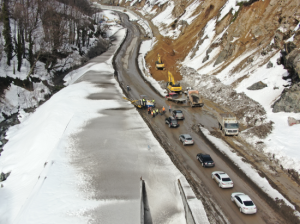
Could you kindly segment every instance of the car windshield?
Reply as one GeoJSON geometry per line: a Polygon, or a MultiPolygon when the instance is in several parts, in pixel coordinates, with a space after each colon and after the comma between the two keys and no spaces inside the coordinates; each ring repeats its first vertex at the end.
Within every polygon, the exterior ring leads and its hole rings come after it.
{"type": "Polygon", "coordinates": [[[247,206],[253,206],[255,204],[251,201],[244,201],[244,205],[247,206]]]}
{"type": "Polygon", "coordinates": [[[225,128],[231,129],[229,128],[234,129],[240,128],[239,127],[238,123],[225,123],[225,128]]]}
{"type": "Polygon", "coordinates": [[[231,181],[231,179],[229,178],[222,178],[222,181],[227,182],[231,181]]]}

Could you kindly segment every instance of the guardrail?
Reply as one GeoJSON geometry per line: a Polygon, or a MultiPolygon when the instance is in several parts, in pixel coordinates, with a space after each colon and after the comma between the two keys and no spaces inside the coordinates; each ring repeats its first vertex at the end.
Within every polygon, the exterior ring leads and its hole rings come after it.
{"type": "Polygon", "coordinates": [[[178,179],[178,185],[182,198],[185,211],[185,215],[187,224],[209,224],[209,220],[208,219],[203,205],[201,201],[197,199],[195,195],[190,186],[184,177],[178,179]]]}

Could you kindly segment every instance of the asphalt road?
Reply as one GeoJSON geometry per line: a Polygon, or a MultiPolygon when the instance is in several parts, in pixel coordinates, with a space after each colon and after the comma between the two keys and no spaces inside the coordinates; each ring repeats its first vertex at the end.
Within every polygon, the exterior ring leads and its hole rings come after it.
{"type": "MultiPolygon", "coordinates": [[[[203,190],[203,197],[207,200],[211,201],[220,207],[221,211],[216,211],[212,212],[207,207],[207,212],[210,217],[210,220],[219,223],[225,223],[227,218],[230,223],[235,223],[239,224],[246,223],[285,223],[284,219],[274,212],[267,202],[268,198],[259,193],[255,187],[248,183],[248,179],[235,168],[231,162],[225,162],[224,158],[217,149],[202,136],[192,130],[193,125],[197,124],[201,124],[208,128],[217,127],[217,121],[212,115],[203,108],[189,108],[186,104],[178,105],[171,103],[173,109],[179,109],[183,110],[185,117],[185,121],[179,121],[180,127],[175,129],[170,129],[164,122],[165,117],[171,115],[168,114],[154,118],[149,118],[145,111],[140,112],[156,134],[159,141],[167,141],[173,150],[173,154],[176,155],[177,159],[193,179],[194,183],[199,185],[199,188],[203,190]],[[257,206],[258,210],[257,214],[253,215],[245,215],[240,213],[236,205],[229,199],[232,192],[243,192],[249,195],[257,206]],[[234,182],[234,189],[220,189],[216,183],[211,179],[211,173],[218,170],[226,172],[234,182]],[[196,160],[196,154],[201,152],[208,153],[214,159],[216,166],[213,168],[203,168],[200,163],[196,160]],[[183,146],[178,139],[180,134],[190,133],[195,141],[195,146],[183,146]],[[222,216],[222,212],[227,217],[222,216]]],[[[146,95],[151,99],[155,99],[157,107],[160,108],[164,105],[167,108],[170,102],[166,100],[156,93],[150,85],[140,75],[137,64],[137,59],[139,47],[142,39],[140,32],[137,26],[129,21],[127,16],[120,13],[122,25],[128,29],[128,33],[127,37],[115,58],[115,65],[118,75],[118,79],[122,87],[130,84],[131,90],[128,95],[132,98],[138,99],[140,95],[146,95]]]]}

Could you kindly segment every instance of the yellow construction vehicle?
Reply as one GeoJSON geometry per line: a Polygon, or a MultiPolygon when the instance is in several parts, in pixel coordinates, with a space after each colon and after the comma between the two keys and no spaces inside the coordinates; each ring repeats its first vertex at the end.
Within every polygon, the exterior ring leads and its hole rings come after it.
{"type": "Polygon", "coordinates": [[[161,57],[158,53],[158,60],[156,62],[156,70],[165,70],[165,66],[161,59],[161,57]]]}
{"type": "Polygon", "coordinates": [[[143,95],[141,95],[141,99],[135,100],[124,97],[122,98],[130,102],[136,107],[140,109],[142,108],[146,108],[150,107],[154,108],[155,107],[155,103],[151,100],[147,99],[147,96],[143,95]],[[145,103],[143,103],[143,98],[145,101],[145,103]]]}
{"type": "Polygon", "coordinates": [[[168,78],[167,87],[167,91],[172,92],[176,92],[181,94],[182,92],[182,88],[180,84],[181,83],[175,83],[175,80],[171,72],[169,70],[168,73],[168,78]]]}

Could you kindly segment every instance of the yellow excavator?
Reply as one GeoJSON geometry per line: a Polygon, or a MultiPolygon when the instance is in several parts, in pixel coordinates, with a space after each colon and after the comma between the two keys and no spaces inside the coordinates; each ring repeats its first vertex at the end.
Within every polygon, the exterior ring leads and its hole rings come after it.
{"type": "Polygon", "coordinates": [[[156,70],[165,70],[165,66],[161,59],[161,57],[158,53],[158,60],[156,62],[156,70]]]}
{"type": "Polygon", "coordinates": [[[168,78],[167,87],[167,91],[172,92],[176,92],[181,94],[182,92],[182,88],[180,84],[181,83],[175,83],[175,81],[174,77],[170,71],[168,71],[168,78]]]}

